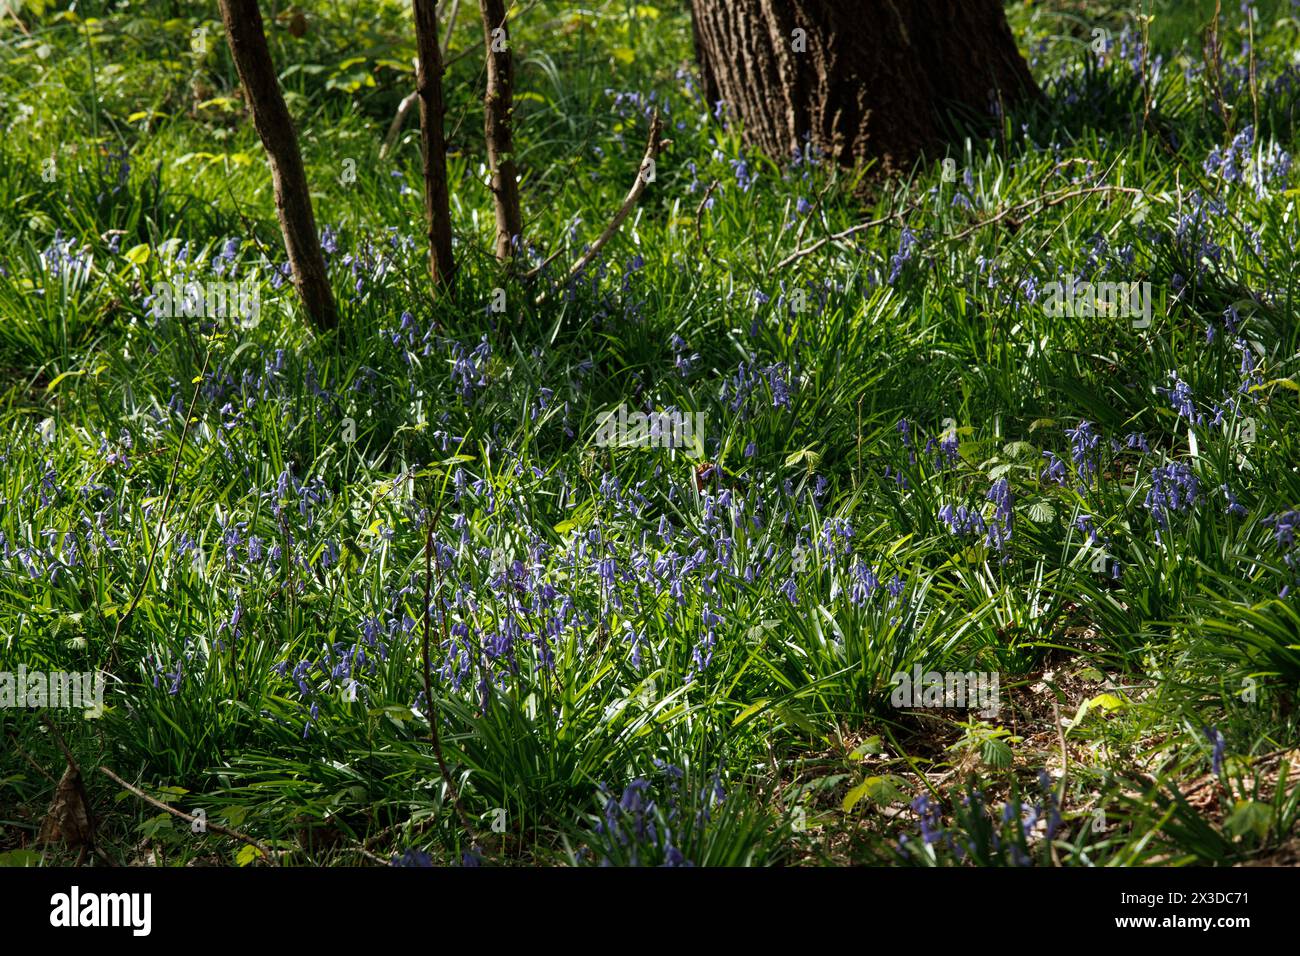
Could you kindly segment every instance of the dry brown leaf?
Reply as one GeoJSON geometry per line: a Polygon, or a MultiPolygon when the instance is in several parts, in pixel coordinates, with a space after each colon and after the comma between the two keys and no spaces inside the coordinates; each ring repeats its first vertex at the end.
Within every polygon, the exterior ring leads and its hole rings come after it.
{"type": "Polygon", "coordinates": [[[37,839],[38,844],[63,843],[73,849],[84,849],[93,846],[94,824],[80,770],[70,762],[56,788],[55,795],[42,823],[37,839]]]}

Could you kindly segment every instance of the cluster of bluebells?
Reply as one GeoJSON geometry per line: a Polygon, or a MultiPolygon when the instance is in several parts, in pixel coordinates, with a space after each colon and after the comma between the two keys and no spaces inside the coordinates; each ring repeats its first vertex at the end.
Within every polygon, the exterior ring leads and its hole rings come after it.
{"type": "Polygon", "coordinates": [[[1066,429],[1066,435],[1071,443],[1071,457],[1085,488],[1090,486],[1098,468],[1098,448],[1100,436],[1096,432],[1092,424],[1084,419],[1073,429],[1066,429]]]}
{"type": "Polygon", "coordinates": [[[279,677],[290,679],[297,690],[301,704],[307,708],[307,715],[301,734],[305,739],[319,716],[319,700],[327,694],[342,694],[346,701],[367,700],[367,689],[362,680],[376,676],[378,662],[388,659],[387,645],[379,639],[377,629],[367,627],[363,629],[364,640],[356,642],[339,641],[329,645],[323,645],[320,658],[298,659],[292,666],[289,660],[282,660],[272,668],[279,677]]]}
{"type": "Polygon", "coordinates": [[[656,782],[641,776],[632,780],[617,797],[602,785],[600,790],[604,800],[602,819],[595,824],[592,848],[597,865],[692,867],[697,863],[685,855],[683,847],[697,844],[712,821],[714,812],[727,798],[719,775],[713,775],[696,794],[682,791],[688,787],[685,771],[676,766],[656,759],[658,788],[656,782]],[[662,806],[655,797],[661,794],[662,806]]]}
{"type": "MultiPolygon", "coordinates": [[[[797,576],[807,571],[808,586],[824,587],[823,571],[829,571],[831,604],[867,605],[880,585],[876,572],[851,550],[854,531],[848,520],[827,513],[814,543],[807,525],[796,531],[791,519],[799,500],[792,487],[774,510],[770,498],[754,487],[742,494],[730,487],[707,485],[689,505],[698,517],[694,528],[675,525],[663,504],[684,505],[676,485],[669,483],[665,504],[649,500],[645,481],[626,488],[615,474],[604,475],[594,506],[601,517],[557,545],[532,529],[532,518],[523,502],[494,500],[492,484],[457,471],[452,482],[460,511],[451,518],[460,540],[434,536],[448,593],[446,603],[429,609],[438,620],[447,613],[449,638],[443,643],[441,676],[456,689],[475,676],[480,706],[486,707],[494,691],[522,674],[555,667],[554,646],[567,640],[585,648],[593,624],[616,612],[623,620],[622,637],[633,668],[653,664],[639,621],[657,613],[670,628],[680,621],[698,636],[692,650],[693,675],[709,669],[718,645],[734,625],[723,612],[721,595],[791,569],[782,593],[793,603],[799,603],[797,576]],[[497,556],[475,544],[466,515],[477,509],[490,517],[478,527],[493,541],[511,536],[520,544],[497,556]],[[763,532],[795,539],[793,558],[770,538],[765,547],[753,538],[763,532]],[[817,555],[815,568],[807,557],[817,555]]],[[[818,508],[826,483],[802,491],[804,507],[818,508]]],[[[897,576],[887,589],[896,601],[904,588],[897,576]]],[[[416,607],[404,619],[418,620],[424,611],[416,607]]]]}
{"type": "Polygon", "coordinates": [[[693,352],[687,342],[678,333],[673,333],[670,339],[670,347],[672,351],[674,367],[679,377],[685,378],[693,372],[702,360],[699,352],[693,352]]]}
{"type": "MultiPolygon", "coordinates": [[[[1213,224],[1226,218],[1227,210],[1224,203],[1212,197],[1207,197],[1198,190],[1191,190],[1178,213],[1173,238],[1174,246],[1195,268],[1198,275],[1203,274],[1213,266],[1222,265],[1224,247],[1213,240],[1213,224]]],[[[1175,276],[1171,284],[1175,292],[1180,292],[1184,280],[1179,276],[1175,276]]]]}
{"type": "Polygon", "coordinates": [[[1204,733],[1212,747],[1211,759],[1212,773],[1217,777],[1222,771],[1227,748],[1226,738],[1217,727],[1206,727],[1204,733]]]}
{"type": "Polygon", "coordinates": [[[783,408],[790,411],[792,394],[788,367],[783,362],[764,366],[742,361],[733,375],[723,382],[719,397],[732,412],[738,413],[742,420],[752,417],[761,405],[754,401],[759,393],[766,391],[771,399],[771,408],[783,408]]]}
{"type": "Polygon", "coordinates": [[[73,237],[66,237],[61,230],[56,229],[52,241],[40,254],[40,261],[47,275],[51,278],[83,278],[88,275],[93,263],[93,255],[89,247],[82,245],[73,237]]]}
{"type": "Polygon", "coordinates": [[[1291,576],[1291,580],[1287,581],[1281,589],[1280,596],[1285,598],[1289,595],[1293,584],[1300,584],[1300,550],[1296,546],[1296,533],[1300,526],[1300,510],[1290,510],[1269,516],[1261,523],[1272,530],[1274,544],[1291,576]]]}
{"type": "Polygon", "coordinates": [[[450,376],[456,390],[466,402],[472,401],[476,392],[489,384],[487,371],[492,352],[491,347],[485,335],[477,346],[471,350],[458,341],[451,342],[451,367],[450,376]]]}
{"type": "Polygon", "coordinates": [[[1157,542],[1162,542],[1161,532],[1170,530],[1170,517],[1176,514],[1190,511],[1197,501],[1200,484],[1188,465],[1180,462],[1170,462],[1151,469],[1150,484],[1144,503],[1151,514],[1156,527],[1155,535],[1157,542]]]}
{"type": "Polygon", "coordinates": [[[1164,60],[1162,55],[1158,53],[1151,57],[1147,46],[1143,41],[1140,33],[1134,30],[1131,25],[1126,24],[1117,39],[1119,57],[1130,69],[1136,77],[1143,80],[1149,88],[1154,88],[1158,82],[1164,60]]]}
{"type": "Polygon", "coordinates": [[[982,508],[948,504],[939,509],[938,516],[952,534],[958,536],[983,534],[988,547],[1004,554],[1012,535],[1014,512],[1014,497],[1007,479],[1003,477],[994,481],[984,499],[993,505],[992,514],[986,519],[982,508]]]}
{"type": "MultiPolygon", "coordinates": [[[[416,239],[392,226],[386,228],[382,238],[376,240],[362,234],[346,249],[340,241],[340,233],[336,228],[327,225],[322,232],[322,249],[327,267],[335,275],[342,274],[348,278],[348,293],[353,301],[359,301],[367,295],[370,289],[411,261],[417,247],[416,239]]],[[[273,276],[271,285],[276,288],[292,276],[288,262],[280,265],[279,276],[273,276]]]]}
{"type": "Polygon", "coordinates": [[[1034,864],[1032,839],[1039,839],[1039,845],[1049,845],[1062,825],[1060,807],[1051,779],[1045,771],[1040,771],[1038,781],[1039,796],[1030,803],[1014,795],[998,811],[989,806],[982,791],[972,786],[953,810],[953,826],[945,826],[943,805],[925,793],[912,800],[911,808],[917,819],[917,832],[900,834],[894,849],[902,861],[909,864],[934,865],[944,862],[985,866],[1010,865],[1024,868],[1034,864]]]}
{"type": "Polygon", "coordinates": [[[1273,140],[1266,147],[1256,145],[1254,125],[1247,125],[1237,134],[1226,148],[1213,148],[1203,163],[1203,168],[1207,175],[1214,176],[1226,183],[1242,184],[1253,188],[1258,199],[1263,199],[1268,195],[1271,187],[1285,189],[1292,165],[1292,157],[1273,140]]]}
{"type": "Polygon", "coordinates": [[[1204,414],[1198,411],[1192,391],[1189,385],[1179,377],[1176,372],[1171,372],[1169,376],[1172,384],[1170,388],[1159,388],[1158,391],[1166,396],[1173,410],[1177,412],[1180,418],[1184,419],[1190,424],[1201,424],[1204,420],[1204,414]]]}
{"type": "Polygon", "coordinates": [[[901,230],[898,249],[890,258],[890,271],[886,283],[892,286],[902,275],[907,265],[911,261],[918,242],[916,235],[909,227],[905,226],[901,230]]]}
{"type": "Polygon", "coordinates": [[[612,108],[620,119],[627,119],[633,116],[640,116],[648,119],[658,111],[666,118],[671,115],[671,102],[668,96],[660,96],[658,91],[652,90],[648,94],[635,91],[618,91],[607,87],[605,95],[613,98],[612,108]]]}

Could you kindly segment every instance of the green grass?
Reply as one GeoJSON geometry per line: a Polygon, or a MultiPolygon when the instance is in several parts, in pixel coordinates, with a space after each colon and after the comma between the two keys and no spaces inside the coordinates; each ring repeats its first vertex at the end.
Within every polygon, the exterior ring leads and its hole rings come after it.
{"type": "MultiPolygon", "coordinates": [[[[448,126],[459,275],[455,296],[434,299],[426,275],[415,119],[384,161],[379,146],[412,78],[408,5],[309,3],[305,36],[270,26],[273,51],[296,122],[343,319],[336,333],[313,334],[285,282],[268,173],[213,14],[205,3],[29,5],[0,47],[0,670],[106,671],[105,713],[46,712],[85,772],[102,857],[114,862],[256,864],[246,845],[157,812],[94,769],[103,765],[170,805],[248,834],[293,866],[415,861],[521,864],[1224,864],[1294,855],[1300,794],[1291,779],[1300,665],[1297,549],[1286,530],[1300,504],[1295,174],[1277,156],[1297,150],[1296,20],[1288,4],[1259,4],[1251,54],[1238,4],[1225,4],[1219,71],[1204,69],[1201,36],[1214,4],[1153,4],[1148,56],[1133,53],[1142,25],[1116,5],[1012,4],[1008,16],[1049,102],[1003,120],[1001,136],[953,145],[954,183],[935,154],[902,180],[866,182],[816,160],[784,169],[752,153],[694,90],[688,16],[679,5],[536,3],[516,19],[518,149],[529,261],[560,255],[535,284],[497,269],[483,167],[479,20],[465,12],[451,38],[448,126]],[[259,322],[155,317],[145,300],[156,281],[231,278],[257,283],[259,322]],[[679,449],[598,447],[598,424],[618,404],[704,413],[703,459],[679,449]],[[892,707],[893,675],[915,668],[998,674],[999,713],[892,707]],[[1150,282],[1152,321],[1050,314],[1044,286],[1075,275],[1093,282],[1150,282]],[[595,266],[568,286],[562,273],[598,235],[633,181],[654,107],[674,139],[640,205],[595,266]],[[1249,128],[1258,187],[1204,165],[1249,128]],[[950,531],[948,507],[994,525],[1005,488],[1010,538],[950,531]],[[778,265],[823,236],[906,208],[906,235],[894,221],[778,265]],[[421,646],[428,637],[436,716],[449,782],[431,745],[421,646]],[[1154,506],[1150,493],[1195,479],[1195,499],[1154,506]],[[1112,51],[1093,54],[1091,27],[1112,30],[1112,51]]],[[[34,844],[65,759],[36,711],[0,708],[0,864],[68,863],[77,849],[34,844]]]]}

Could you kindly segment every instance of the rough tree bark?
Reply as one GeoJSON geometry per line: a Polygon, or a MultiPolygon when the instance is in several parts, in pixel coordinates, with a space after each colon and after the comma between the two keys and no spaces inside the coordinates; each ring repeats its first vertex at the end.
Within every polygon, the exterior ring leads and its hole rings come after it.
{"type": "Polygon", "coordinates": [[[446,164],[446,146],[444,130],[445,107],[442,90],[442,56],[438,40],[438,24],[435,0],[413,0],[417,48],[417,93],[419,98],[424,192],[428,240],[430,249],[429,270],[435,287],[450,285],[455,272],[446,164]]]}
{"type": "Polygon", "coordinates": [[[517,253],[522,224],[516,166],[513,157],[513,59],[506,27],[506,14],[503,0],[480,0],[484,31],[487,61],[487,87],[485,99],[485,130],[496,219],[496,252],[498,260],[507,261],[517,253]]]}
{"type": "Polygon", "coordinates": [[[1000,0],[692,0],[692,20],[705,93],[711,105],[721,99],[743,124],[747,142],[777,160],[789,159],[808,134],[812,143],[846,166],[877,159],[886,172],[904,170],[926,148],[940,143],[946,133],[945,110],[953,109],[989,118],[991,110],[1040,95],[1007,25],[1000,0]]]}
{"type": "Polygon", "coordinates": [[[276,209],[296,289],[310,318],[322,329],[334,328],[339,320],[317,232],[309,189],[292,120],[281,92],[267,44],[257,0],[220,0],[220,9],[232,56],[259,136],[270,159],[276,209]]]}

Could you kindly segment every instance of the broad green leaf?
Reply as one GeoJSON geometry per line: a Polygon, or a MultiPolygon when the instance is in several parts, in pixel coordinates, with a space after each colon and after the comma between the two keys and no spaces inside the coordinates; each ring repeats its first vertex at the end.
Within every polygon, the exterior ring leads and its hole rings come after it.
{"type": "Polygon", "coordinates": [[[1056,512],[1053,506],[1047,501],[1041,500],[1035,502],[1029,507],[1028,512],[1030,519],[1036,523],[1041,524],[1049,522],[1054,519],[1056,512]]]}
{"type": "Polygon", "coordinates": [[[983,761],[989,766],[996,769],[1002,769],[1010,766],[1013,756],[1011,748],[1003,739],[992,738],[984,741],[981,751],[983,761]]]}
{"type": "Polygon", "coordinates": [[[1271,828],[1272,808],[1267,804],[1252,800],[1238,800],[1232,813],[1225,821],[1224,825],[1228,832],[1237,838],[1253,832],[1260,840],[1266,839],[1271,828]]]}
{"type": "Polygon", "coordinates": [[[238,851],[236,858],[236,864],[241,867],[247,866],[259,859],[261,855],[259,850],[255,847],[251,845],[246,845],[238,851]]]}
{"type": "Polygon", "coordinates": [[[906,797],[899,785],[901,778],[893,775],[867,777],[858,785],[850,790],[842,802],[843,812],[850,812],[857,803],[864,797],[876,804],[902,803],[906,797]]]}

